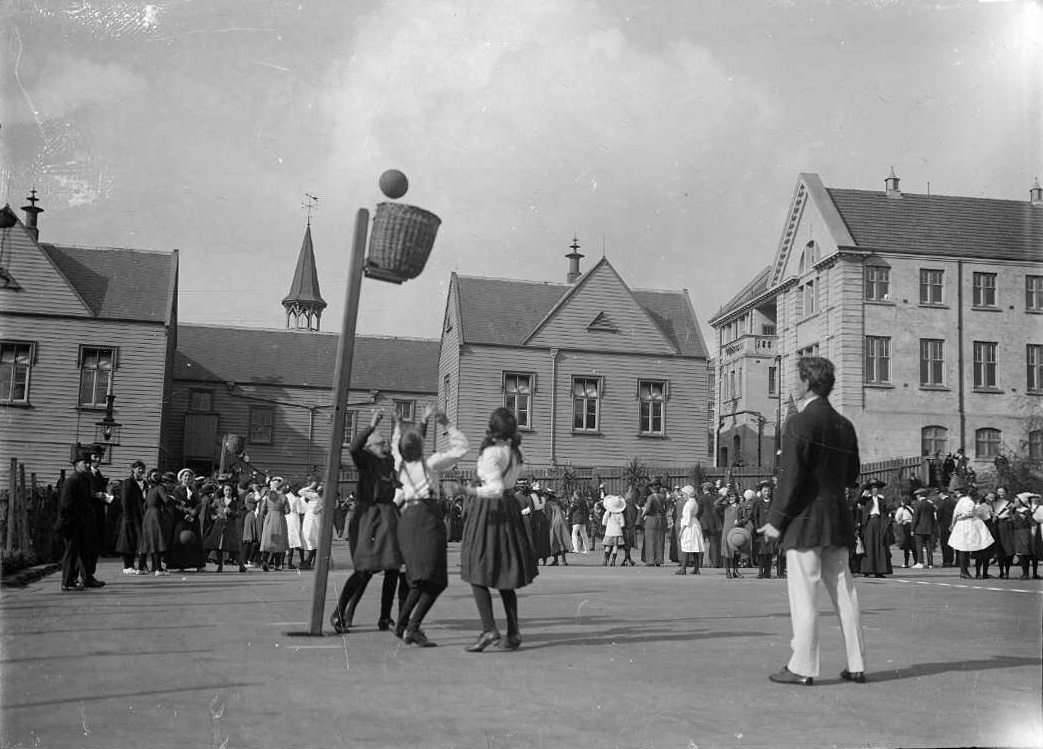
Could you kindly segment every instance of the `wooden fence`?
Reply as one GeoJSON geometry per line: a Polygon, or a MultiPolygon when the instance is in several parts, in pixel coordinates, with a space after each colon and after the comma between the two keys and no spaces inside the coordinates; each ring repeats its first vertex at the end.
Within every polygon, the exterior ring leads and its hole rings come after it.
{"type": "Polygon", "coordinates": [[[27,483],[25,465],[16,459],[11,459],[8,488],[0,491],[0,536],[4,552],[21,551],[33,551],[44,561],[54,561],[61,557],[63,548],[62,539],[54,530],[58,512],[59,500],[58,493],[52,485],[39,485],[36,473],[31,473],[27,483]]]}

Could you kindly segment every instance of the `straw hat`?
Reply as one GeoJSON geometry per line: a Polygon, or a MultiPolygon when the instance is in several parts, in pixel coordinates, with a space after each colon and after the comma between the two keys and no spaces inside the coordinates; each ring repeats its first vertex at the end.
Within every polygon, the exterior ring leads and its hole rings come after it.
{"type": "Polygon", "coordinates": [[[624,511],[626,507],[626,503],[623,497],[616,495],[610,495],[605,497],[602,502],[604,509],[608,512],[614,512],[618,513],[624,511]]]}
{"type": "Polygon", "coordinates": [[[186,476],[190,479],[195,479],[195,474],[193,470],[188,468],[184,468],[177,472],[176,479],[178,483],[183,482],[186,476]]]}
{"type": "Polygon", "coordinates": [[[742,526],[737,526],[728,531],[726,539],[731,549],[735,552],[739,552],[752,547],[752,538],[749,530],[742,526]]]}
{"type": "Polygon", "coordinates": [[[696,497],[697,492],[695,488],[691,485],[686,485],[680,489],[681,493],[687,497],[692,498],[696,497]]]}

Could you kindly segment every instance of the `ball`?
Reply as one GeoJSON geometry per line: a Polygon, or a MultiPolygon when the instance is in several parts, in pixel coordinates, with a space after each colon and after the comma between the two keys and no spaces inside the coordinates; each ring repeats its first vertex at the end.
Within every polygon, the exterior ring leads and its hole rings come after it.
{"type": "Polygon", "coordinates": [[[180,532],[179,536],[179,540],[182,545],[188,545],[193,543],[196,537],[194,533],[190,530],[185,529],[180,532]]]}
{"type": "Polygon", "coordinates": [[[379,181],[380,188],[384,195],[392,199],[398,199],[405,195],[408,189],[408,180],[405,174],[399,170],[395,169],[389,169],[382,174],[379,181]]]}

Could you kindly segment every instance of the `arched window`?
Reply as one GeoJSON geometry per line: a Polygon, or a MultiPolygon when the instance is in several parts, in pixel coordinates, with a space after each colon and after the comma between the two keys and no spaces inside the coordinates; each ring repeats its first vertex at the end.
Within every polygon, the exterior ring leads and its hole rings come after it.
{"type": "Polygon", "coordinates": [[[926,426],[921,431],[921,451],[923,456],[930,456],[934,455],[941,456],[945,455],[949,452],[947,444],[947,428],[940,426],[926,426]]]}
{"type": "Polygon", "coordinates": [[[991,459],[1000,454],[1001,436],[1001,431],[993,428],[982,428],[975,431],[976,458],[982,459],[984,458],[991,459]]]}

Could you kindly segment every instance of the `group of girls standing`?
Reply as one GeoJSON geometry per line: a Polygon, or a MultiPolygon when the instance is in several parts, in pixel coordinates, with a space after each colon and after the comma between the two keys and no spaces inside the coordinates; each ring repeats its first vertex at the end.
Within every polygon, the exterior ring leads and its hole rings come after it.
{"type": "MultiPolygon", "coordinates": [[[[429,408],[418,430],[397,422],[390,447],[377,429],[383,415],[377,411],[349,447],[359,473],[356,509],[348,527],[354,570],[346,582],[330,619],[336,633],[345,633],[352,627],[355,609],[369,580],[378,572],[384,571],[379,629],[392,629],[406,643],[424,647],[434,646],[421,629],[422,620],[448,584],[447,535],[438,504],[438,474],[456,463],[468,450],[467,438],[449,423],[444,413],[429,408]],[[427,427],[433,419],[448,439],[448,447],[425,458],[422,450],[427,427]],[[397,624],[389,616],[397,589],[399,604],[397,624]],[[405,572],[400,579],[399,570],[404,564],[405,572]]],[[[464,496],[464,525],[461,543],[461,579],[471,585],[483,630],[468,652],[481,652],[494,644],[511,651],[521,645],[517,592],[537,576],[536,557],[522,517],[521,503],[514,495],[514,487],[523,464],[517,422],[512,412],[502,408],[493,412],[477,460],[478,487],[446,481],[445,488],[450,495],[464,496]],[[491,590],[498,590],[506,615],[506,639],[501,636],[493,614],[491,590]]]]}
{"type": "Polygon", "coordinates": [[[281,569],[287,552],[297,551],[302,568],[312,565],[317,551],[322,497],[321,486],[315,481],[295,492],[282,493],[282,477],[270,477],[263,489],[259,483],[248,481],[240,485],[230,481],[201,486],[192,469],[184,468],[176,474],[169,472],[159,477],[146,492],[140,528],[133,529],[138,540],[139,565],[124,570],[125,574],[167,575],[171,569],[203,571],[211,560],[216,563],[216,572],[222,572],[226,560],[236,564],[241,573],[252,567],[281,569]]]}

